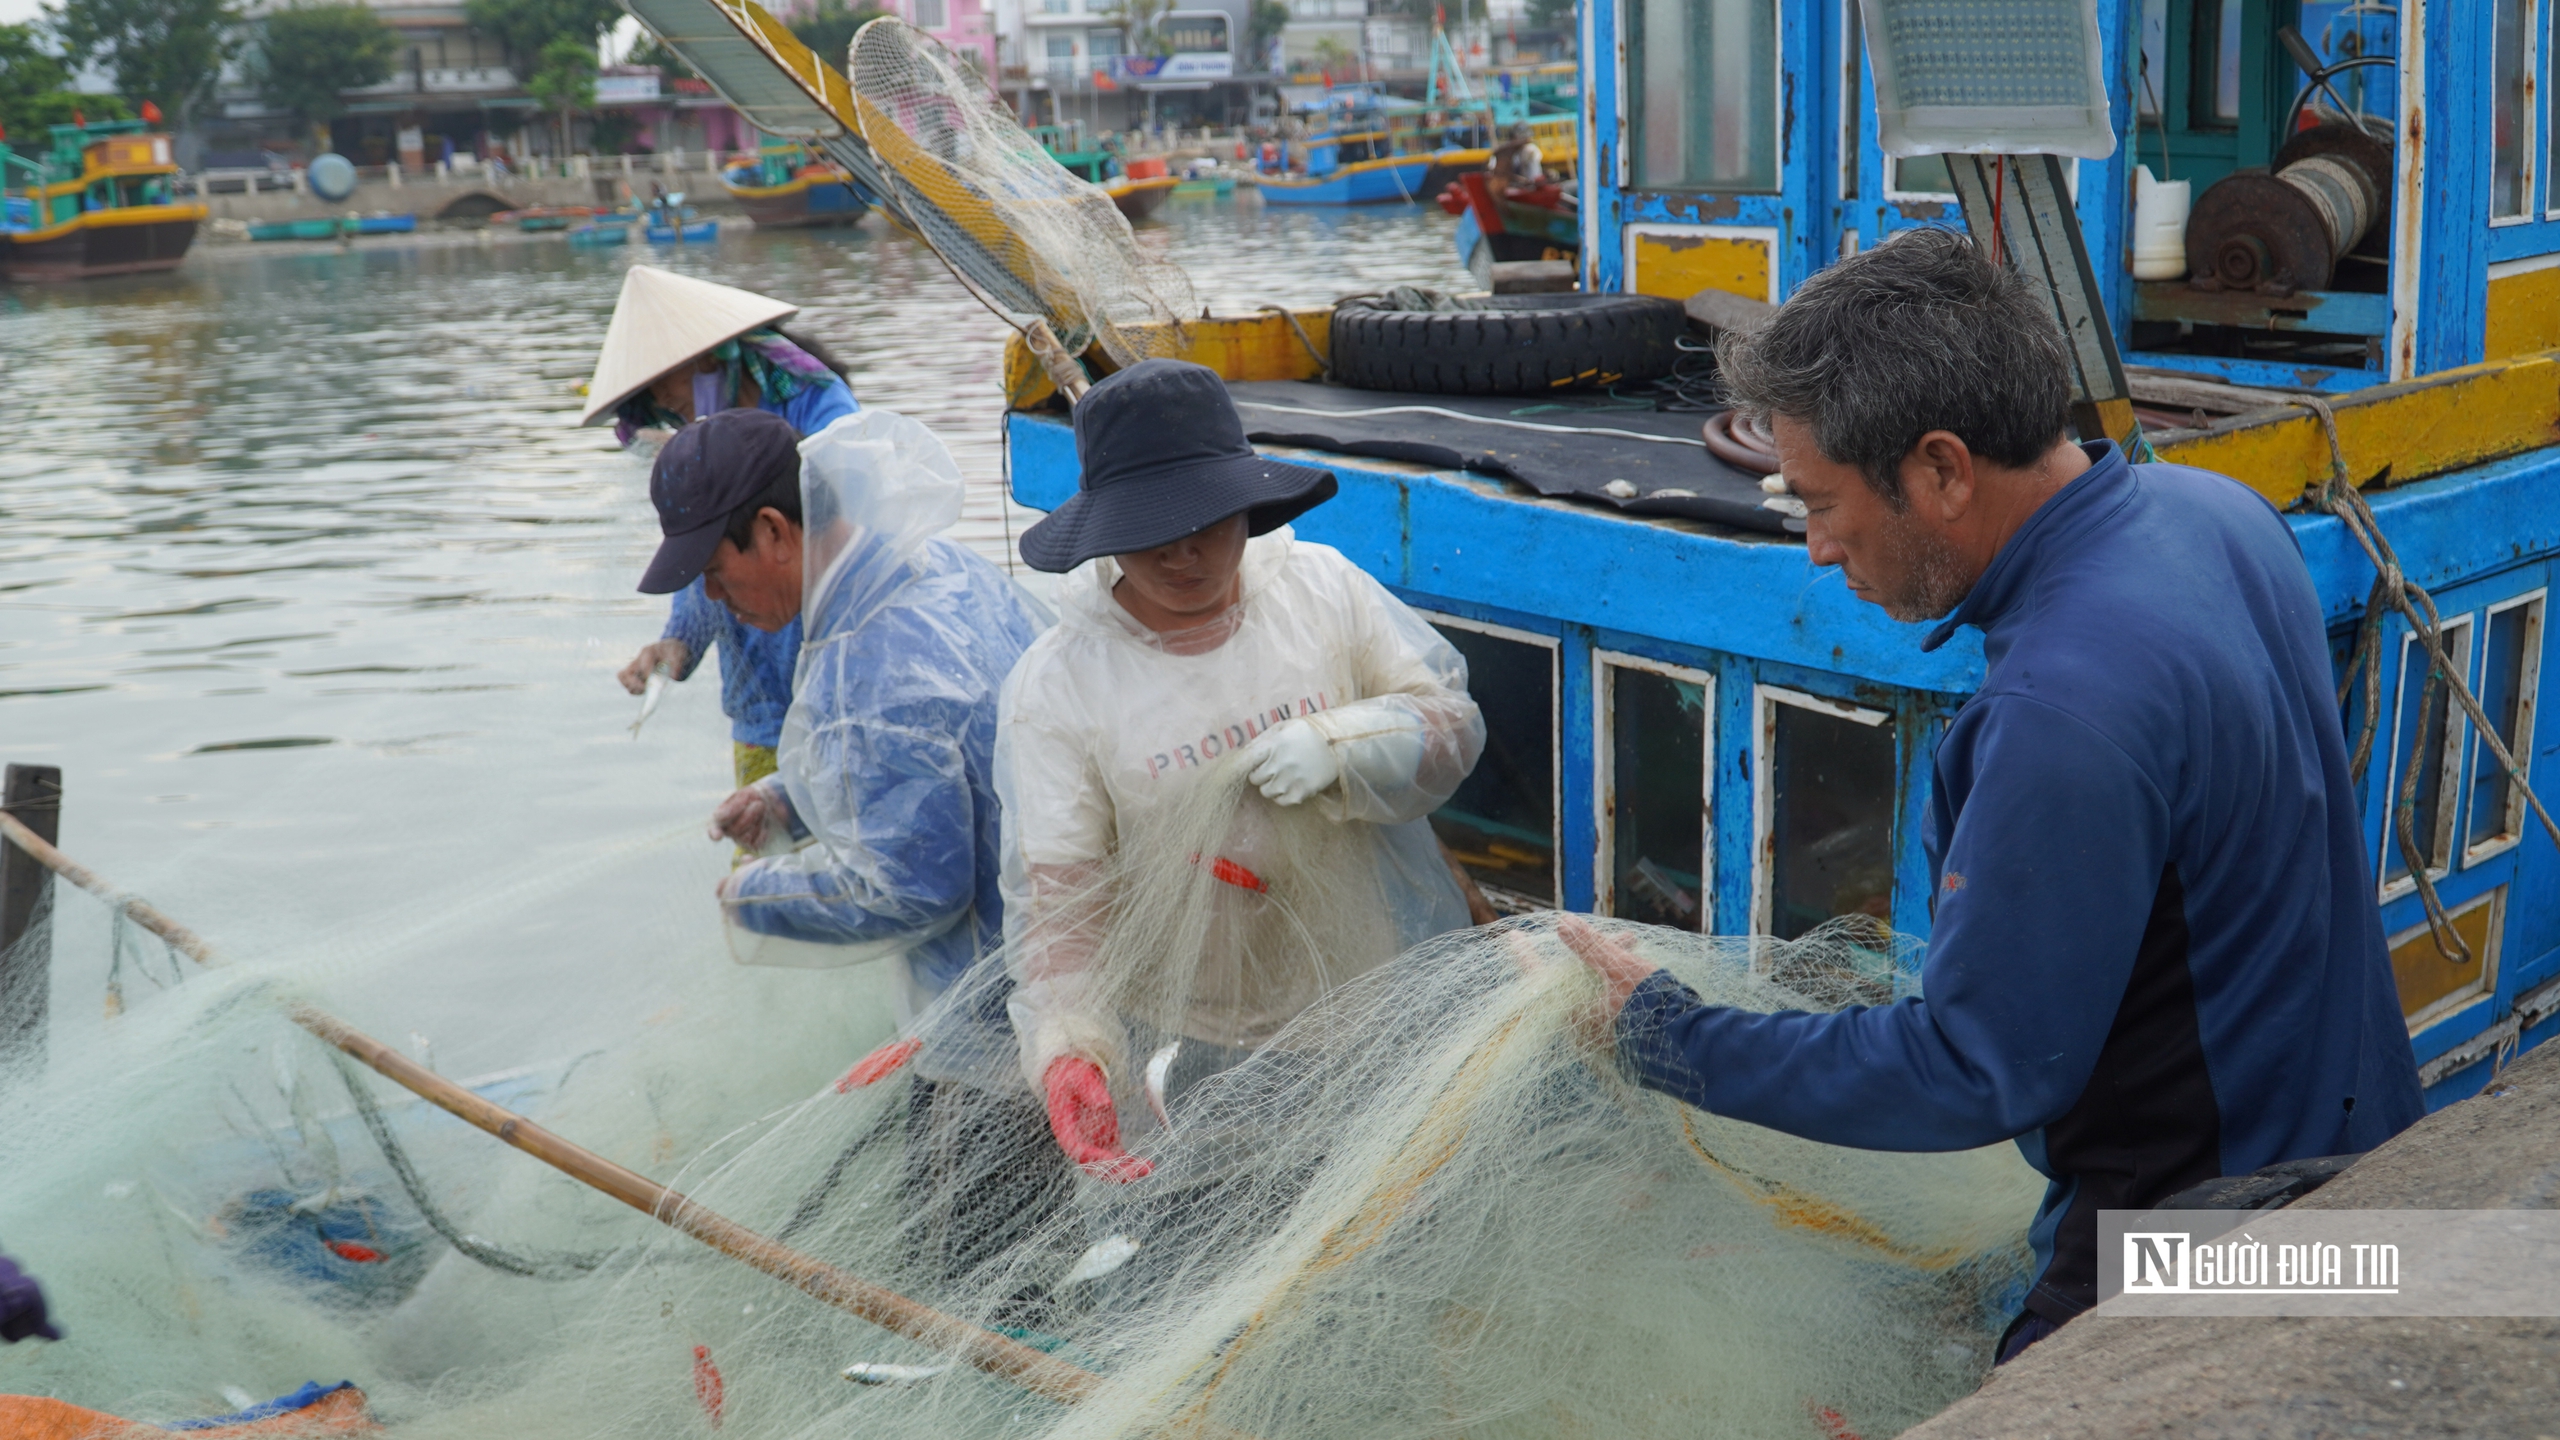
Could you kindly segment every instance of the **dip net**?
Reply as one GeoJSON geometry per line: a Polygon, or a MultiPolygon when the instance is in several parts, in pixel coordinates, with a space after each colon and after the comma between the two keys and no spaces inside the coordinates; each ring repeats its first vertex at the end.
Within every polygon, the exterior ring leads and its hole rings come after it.
{"type": "MultiPolygon", "coordinates": [[[[1091,972],[1130,1049],[1110,1077],[1129,1145],[1153,1173],[1118,1185],[1067,1168],[1017,1067],[958,1043],[1004,1009],[1001,967],[986,965],[903,1027],[885,1017],[886,968],[761,972],[728,965],[708,936],[652,960],[640,925],[620,966],[671,1015],[612,999],[515,1036],[525,1063],[484,1081],[514,1106],[764,1235],[1089,1376],[1071,1404],[972,1368],[955,1345],[909,1341],[828,1307],[612,1204],[332,1059],[278,1015],[278,1002],[346,990],[350,972],[488,938],[443,930],[365,958],[245,963],[184,978],[152,954],[161,981],[45,1074],[0,1147],[0,1238],[47,1282],[74,1340],[7,1352],[0,1387],[147,1417],[204,1413],[208,1396],[354,1378],[394,1435],[895,1437],[1886,1436],[1976,1386],[2027,1283],[2026,1225],[2042,1187],[2012,1149],[1915,1156],[1828,1148],[1695,1111],[1629,1083],[1605,1043],[1599,986],[1540,914],[1403,949],[1373,917],[1394,876],[1317,806],[1271,807],[1230,767],[1201,773],[1157,834],[1085,878],[1107,928],[1091,972]]],[[[1912,990],[1914,950],[1871,927],[1837,926],[1785,943],[1590,921],[1716,1002],[1767,1011],[1868,1004],[1912,990]]],[[[58,886],[57,941],[93,979],[113,938],[102,908],[58,886]]],[[[397,1019],[350,1005],[352,1021],[396,1036],[397,1019]]]]}
{"type": "Polygon", "coordinates": [[[1187,276],[1176,264],[1142,254],[1130,225],[1105,190],[1070,173],[999,104],[985,77],[925,33],[892,17],[866,23],[851,45],[851,76],[862,137],[879,160],[893,204],[993,309],[1020,311],[1027,297],[1073,355],[1096,343],[1121,367],[1152,356],[1180,355],[1188,341],[1184,323],[1201,311],[1187,276]],[[990,272],[1003,283],[986,285],[990,272]]]}

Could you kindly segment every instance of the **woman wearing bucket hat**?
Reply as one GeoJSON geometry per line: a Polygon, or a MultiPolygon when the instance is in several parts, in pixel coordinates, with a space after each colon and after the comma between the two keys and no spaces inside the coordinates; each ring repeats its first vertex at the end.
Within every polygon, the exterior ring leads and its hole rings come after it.
{"type": "MultiPolygon", "coordinates": [[[[1185,361],[1148,360],[1102,380],[1075,405],[1074,420],[1082,471],[1079,493],[1022,536],[1022,555],[1035,569],[1062,574],[1059,623],[1027,650],[1001,697],[995,775],[1004,810],[1003,888],[1014,1022],[1025,1076],[1045,1096],[1060,1148],[1091,1173],[1125,1181],[1148,1171],[1121,1148],[1115,1094],[1135,1096],[1121,981],[1095,973],[1118,902],[1107,890],[1120,848],[1168,824],[1222,759],[1260,794],[1245,805],[1307,806],[1340,825],[1339,842],[1374,860],[1383,914],[1366,928],[1383,953],[1349,958],[1370,965],[1421,939],[1469,924],[1469,911],[1425,821],[1477,762],[1485,732],[1457,651],[1381,585],[1329,547],[1295,539],[1286,524],[1336,492],[1333,475],[1257,455],[1217,374],[1185,361]]],[[[1315,997],[1301,976],[1259,976],[1208,999],[1195,987],[1178,1030],[1187,1073],[1239,1059],[1315,997]]],[[[1175,969],[1253,971],[1230,957],[1166,955],[1175,969]]],[[[1161,1078],[1149,1084],[1150,1110],[1162,1106],[1161,1078]]],[[[1255,880],[1220,857],[1220,874],[1255,880]]]]}
{"type": "MultiPolygon", "coordinates": [[[[673,431],[719,410],[746,406],[779,415],[804,439],[861,408],[832,361],[775,328],[799,309],[785,302],[643,265],[629,268],[588,389],[583,427],[612,421],[618,441],[628,447],[643,430],[673,431]]],[[[630,693],[641,694],[659,669],[681,682],[715,646],[721,654],[722,708],[732,721],[733,763],[741,787],[772,773],[802,636],[798,621],[771,635],[740,624],[696,582],[676,594],[661,638],[644,647],[617,677],[630,693]]]]}

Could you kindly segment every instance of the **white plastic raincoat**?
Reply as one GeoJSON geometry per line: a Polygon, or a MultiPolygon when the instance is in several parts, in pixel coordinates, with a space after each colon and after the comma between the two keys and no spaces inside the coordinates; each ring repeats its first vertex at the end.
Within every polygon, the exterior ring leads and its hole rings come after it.
{"type": "MultiPolygon", "coordinates": [[[[812,842],[790,853],[759,859],[733,873],[724,890],[729,919],[746,931],[814,944],[764,956],[766,963],[845,964],[903,953],[914,1005],[944,991],[1002,936],[1002,899],[998,884],[999,811],[993,781],[997,697],[1004,678],[1046,621],[1018,587],[990,563],[940,535],[962,511],[963,481],[945,446],[919,421],[875,408],[841,420],[803,442],[804,638],[778,753],[779,773],[759,784],[787,799],[792,833],[812,842]]],[[[981,1027],[1002,1047],[1003,1019],[997,997],[981,1027]]]]}
{"type": "MultiPolygon", "coordinates": [[[[1346,841],[1377,847],[1399,945],[1469,925],[1468,909],[1426,820],[1472,770],[1484,743],[1483,721],[1467,690],[1464,658],[1412,611],[1330,547],[1296,540],[1286,527],[1247,543],[1239,629],[1206,654],[1174,654],[1112,598],[1120,571],[1110,558],[1095,559],[1063,577],[1058,626],[1033,644],[1003,690],[996,774],[1005,809],[1003,882],[1008,962],[1016,982],[1010,1005],[1025,1075],[1037,1089],[1051,1061],[1065,1054],[1091,1059],[1109,1075],[1125,1075],[1127,1037],[1088,969],[1096,947],[1086,898],[1105,860],[1204,768],[1277,724],[1301,716],[1324,733],[1341,765],[1341,779],[1311,802],[1345,823],[1346,841]]],[[[1258,1044],[1313,996],[1230,997],[1231,1014],[1192,1014],[1185,1031],[1222,1047],[1258,1044]]]]}

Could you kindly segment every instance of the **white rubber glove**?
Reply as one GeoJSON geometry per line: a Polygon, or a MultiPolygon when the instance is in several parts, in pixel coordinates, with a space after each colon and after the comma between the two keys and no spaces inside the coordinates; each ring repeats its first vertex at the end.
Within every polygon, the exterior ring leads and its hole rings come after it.
{"type": "Polygon", "coordinates": [[[1243,760],[1249,768],[1249,779],[1265,797],[1281,805],[1297,805],[1331,787],[1340,776],[1340,764],[1327,737],[1304,719],[1292,719],[1266,732],[1248,747],[1243,760]]]}

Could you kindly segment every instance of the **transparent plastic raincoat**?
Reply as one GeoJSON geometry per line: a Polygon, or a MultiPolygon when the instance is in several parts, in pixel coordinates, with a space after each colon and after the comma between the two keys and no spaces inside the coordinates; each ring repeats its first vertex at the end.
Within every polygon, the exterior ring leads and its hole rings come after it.
{"type": "MultiPolygon", "coordinates": [[[[1023,1072],[1037,1090],[1051,1061],[1072,1054],[1125,1078],[1129,1035],[1093,965],[1109,910],[1093,889],[1120,844],[1156,819],[1205,769],[1285,720],[1305,718],[1325,735],[1342,767],[1339,781],[1307,803],[1342,823],[1343,842],[1373,850],[1395,949],[1470,924],[1466,905],[1425,818],[1451,795],[1481,754],[1485,731],[1458,652],[1385,588],[1329,547],[1296,540],[1285,527],[1247,543],[1236,633],[1205,653],[1180,654],[1128,615],[1111,594],[1120,572],[1111,558],[1094,559],[1063,578],[1058,626],[1035,642],[1004,688],[996,773],[1006,812],[1003,878],[1008,964],[1016,983],[1010,1003],[1023,1072]]],[[[1315,998],[1291,977],[1257,976],[1249,968],[1201,991],[1179,1031],[1228,1050],[1257,1046],[1315,998]]],[[[1202,973],[1229,962],[1204,954],[1202,973]]]]}
{"type": "MultiPolygon", "coordinates": [[[[1046,621],[1029,598],[996,567],[941,535],[961,514],[964,483],[945,446],[919,421],[875,408],[846,418],[802,442],[804,530],[803,645],[779,749],[779,773],[759,784],[787,800],[792,835],[810,842],[789,853],[757,859],[733,873],[723,891],[728,918],[747,932],[822,945],[762,956],[766,963],[847,964],[904,953],[913,1004],[941,993],[1000,939],[999,814],[993,779],[997,697],[1004,678],[1046,621]]],[[[985,1019],[1001,1035],[1000,998],[985,1019]]]]}

